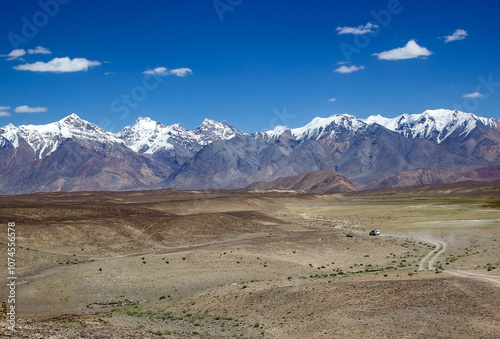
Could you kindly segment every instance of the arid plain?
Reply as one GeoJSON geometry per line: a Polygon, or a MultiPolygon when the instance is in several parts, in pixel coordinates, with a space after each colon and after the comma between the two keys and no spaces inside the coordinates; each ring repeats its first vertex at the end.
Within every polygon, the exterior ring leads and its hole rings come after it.
{"type": "MultiPolygon", "coordinates": [[[[233,338],[499,338],[500,317],[500,184],[496,183],[475,188],[466,186],[437,186],[429,189],[368,192],[349,195],[315,195],[289,191],[196,191],[186,192],[170,190],[123,192],[69,193],[41,193],[32,195],[0,197],[0,214],[3,225],[15,221],[17,236],[17,331],[11,332],[2,320],[2,335],[20,338],[233,338]],[[381,236],[369,236],[368,232],[375,227],[381,231],[381,236]]],[[[1,294],[4,302],[8,293],[3,276],[1,294]]],[[[7,254],[6,234],[0,245],[0,252],[7,254]]]]}

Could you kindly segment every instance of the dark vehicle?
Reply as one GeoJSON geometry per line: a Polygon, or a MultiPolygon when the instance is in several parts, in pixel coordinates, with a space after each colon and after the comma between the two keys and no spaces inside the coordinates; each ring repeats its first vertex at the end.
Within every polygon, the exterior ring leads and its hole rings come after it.
{"type": "Polygon", "coordinates": [[[380,235],[380,231],[378,229],[374,229],[370,231],[369,235],[372,236],[380,235]]]}
{"type": "Polygon", "coordinates": [[[348,233],[350,234],[346,234],[346,237],[351,237],[352,238],[353,237],[352,234],[348,233]]]}

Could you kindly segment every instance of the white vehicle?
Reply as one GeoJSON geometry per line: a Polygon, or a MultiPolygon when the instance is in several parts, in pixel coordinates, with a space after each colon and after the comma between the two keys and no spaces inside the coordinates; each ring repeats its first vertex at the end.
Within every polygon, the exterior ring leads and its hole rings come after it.
{"type": "Polygon", "coordinates": [[[374,229],[370,231],[369,235],[372,236],[380,235],[380,231],[378,229],[374,229]]]}

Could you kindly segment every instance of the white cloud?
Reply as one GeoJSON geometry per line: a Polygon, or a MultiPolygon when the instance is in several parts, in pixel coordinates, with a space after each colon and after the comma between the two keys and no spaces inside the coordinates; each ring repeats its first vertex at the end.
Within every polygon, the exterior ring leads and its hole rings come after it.
{"type": "Polygon", "coordinates": [[[16,49],[12,51],[7,55],[2,55],[0,56],[7,57],[7,61],[14,60],[18,59],[27,54],[52,54],[52,52],[46,48],[45,48],[41,46],[38,46],[34,49],[28,49],[27,53],[26,50],[22,49],[16,49]]]}
{"type": "Polygon", "coordinates": [[[10,109],[10,106],[0,106],[0,117],[5,117],[10,116],[12,115],[8,112],[6,111],[10,109]]]}
{"type": "Polygon", "coordinates": [[[472,93],[465,94],[461,97],[464,98],[478,98],[483,96],[484,95],[478,92],[474,92],[472,93]]]}
{"type": "Polygon", "coordinates": [[[89,67],[92,67],[101,65],[101,62],[97,61],[91,61],[84,58],[77,58],[71,59],[69,57],[65,57],[61,58],[55,58],[47,63],[39,61],[31,64],[25,64],[13,67],[17,70],[37,72],[69,73],[72,72],[87,71],[89,67]]]}
{"type": "Polygon", "coordinates": [[[411,40],[403,47],[397,48],[392,50],[386,51],[379,53],[374,53],[373,55],[378,57],[379,60],[398,60],[411,59],[420,57],[424,57],[428,56],[433,53],[426,48],[419,46],[415,40],[411,40]]]}
{"type": "Polygon", "coordinates": [[[30,107],[26,105],[22,105],[24,106],[19,106],[14,109],[15,112],[18,113],[38,113],[47,112],[48,109],[44,107],[30,107]]]}
{"type": "Polygon", "coordinates": [[[334,98],[332,98],[327,101],[331,102],[334,102],[338,99],[334,98]]]}
{"type": "Polygon", "coordinates": [[[12,51],[7,55],[6,54],[7,60],[7,61],[14,60],[15,60],[25,55],[26,53],[27,52],[23,49],[16,49],[12,51]]]}
{"type": "Polygon", "coordinates": [[[43,54],[47,55],[48,54],[52,54],[52,52],[48,49],[41,46],[38,46],[34,49],[28,49],[28,53],[31,54],[43,54]]]}
{"type": "Polygon", "coordinates": [[[453,34],[448,36],[444,36],[443,38],[445,38],[445,43],[461,40],[465,39],[466,36],[468,36],[468,34],[465,30],[461,29],[456,29],[454,33],[453,34]]]}
{"type": "Polygon", "coordinates": [[[356,66],[354,65],[350,66],[346,66],[344,65],[334,70],[334,72],[340,73],[342,74],[346,74],[358,71],[364,69],[364,66],[356,66]]]}
{"type": "Polygon", "coordinates": [[[336,30],[337,31],[339,35],[344,34],[350,34],[359,35],[373,32],[371,28],[378,28],[379,26],[375,24],[369,22],[365,25],[361,25],[356,27],[350,27],[346,26],[342,27],[337,27],[336,30]]]}
{"type": "Polygon", "coordinates": [[[189,68],[178,68],[176,69],[172,69],[170,72],[174,75],[180,77],[185,77],[193,73],[191,69],[189,68]]]}
{"type": "Polygon", "coordinates": [[[168,69],[165,67],[155,67],[157,68],[147,70],[143,72],[143,74],[150,75],[155,75],[153,74],[162,75],[168,75],[168,69]]]}
{"type": "Polygon", "coordinates": [[[179,68],[170,70],[165,67],[155,67],[157,68],[147,70],[143,72],[143,74],[150,75],[154,75],[154,74],[162,76],[173,75],[180,77],[185,77],[188,75],[192,74],[192,70],[189,68],[179,68]]]}

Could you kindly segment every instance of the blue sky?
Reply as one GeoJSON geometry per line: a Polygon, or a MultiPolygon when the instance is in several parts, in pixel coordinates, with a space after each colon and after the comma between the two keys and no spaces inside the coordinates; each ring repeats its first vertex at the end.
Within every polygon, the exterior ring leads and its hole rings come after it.
{"type": "Polygon", "coordinates": [[[73,113],[110,131],[117,131],[144,115],[166,124],[180,123],[190,130],[207,118],[219,121],[225,120],[235,127],[246,132],[269,130],[278,125],[301,127],[317,116],[325,117],[338,113],[349,113],[361,118],[376,114],[392,117],[405,113],[420,113],[427,109],[445,108],[458,109],[486,117],[500,118],[500,46],[498,42],[500,2],[491,0],[479,1],[441,1],[419,0],[362,1],[164,0],[123,1],[71,0],[46,0],[36,1],[2,0],[0,17],[0,125],[43,124],[55,121],[73,113]]]}

